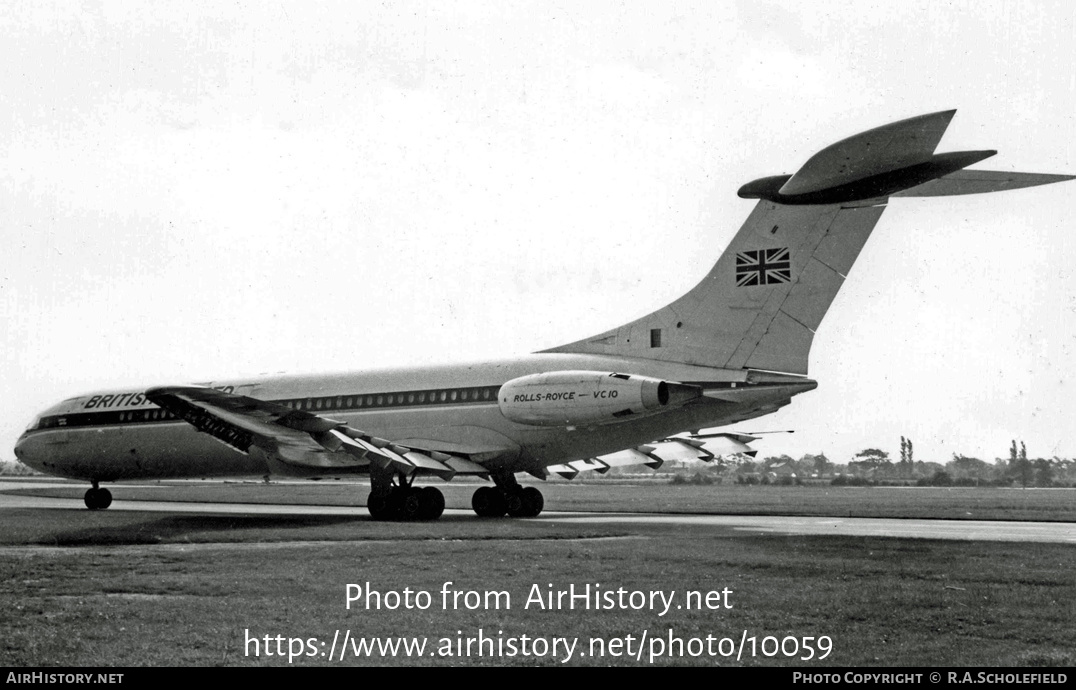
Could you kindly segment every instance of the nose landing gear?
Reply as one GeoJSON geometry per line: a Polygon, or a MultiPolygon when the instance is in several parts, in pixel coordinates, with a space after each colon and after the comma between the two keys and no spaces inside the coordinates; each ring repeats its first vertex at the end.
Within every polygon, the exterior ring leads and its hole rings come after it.
{"type": "Polygon", "coordinates": [[[87,490],[84,496],[84,502],[88,509],[93,510],[103,510],[108,508],[111,504],[112,500],[112,495],[108,489],[100,488],[97,481],[93,481],[91,489],[87,490]]]}

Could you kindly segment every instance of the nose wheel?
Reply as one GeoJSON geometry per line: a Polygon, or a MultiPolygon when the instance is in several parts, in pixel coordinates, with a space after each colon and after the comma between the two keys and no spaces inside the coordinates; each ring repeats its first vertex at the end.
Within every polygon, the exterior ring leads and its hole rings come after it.
{"type": "Polygon", "coordinates": [[[112,500],[112,496],[109,490],[99,487],[95,481],[93,487],[85,492],[84,499],[85,504],[89,510],[103,510],[108,508],[111,504],[112,500]]]}

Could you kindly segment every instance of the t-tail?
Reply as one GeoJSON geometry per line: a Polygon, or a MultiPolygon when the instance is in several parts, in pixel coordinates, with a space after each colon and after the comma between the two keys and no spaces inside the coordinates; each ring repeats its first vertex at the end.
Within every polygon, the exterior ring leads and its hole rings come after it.
{"type": "Polygon", "coordinates": [[[625,356],[729,369],[754,369],[806,375],[813,336],[891,197],[946,196],[1016,189],[1067,180],[1074,176],[970,170],[964,168],[993,155],[996,151],[934,152],[956,110],[949,110],[902,120],[849,137],[816,153],[793,175],[762,178],[742,186],[739,196],[760,200],[741,229],[706,277],[683,297],[646,316],[616,328],[545,352],[580,353],[625,356]]]}

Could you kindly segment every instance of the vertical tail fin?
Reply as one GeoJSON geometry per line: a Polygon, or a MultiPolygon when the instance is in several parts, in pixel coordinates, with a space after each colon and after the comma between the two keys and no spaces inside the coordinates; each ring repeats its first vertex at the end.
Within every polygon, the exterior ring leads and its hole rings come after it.
{"type": "Polygon", "coordinates": [[[955,111],[945,111],[908,119],[861,133],[826,148],[811,158],[795,175],[764,178],[742,186],[739,196],[761,200],[708,275],[683,297],[642,318],[600,334],[546,351],[635,357],[722,368],[750,368],[806,375],[813,335],[881,215],[890,196],[960,194],[1042,184],[1072,178],[1061,176],[960,172],[966,166],[995,154],[994,150],[937,154],[933,152],[955,111]]]}
{"type": "Polygon", "coordinates": [[[764,200],[759,202],[735,238],[703,281],[683,297],[648,316],[585,340],[556,348],[550,351],[629,356],[724,368],[750,368],[803,374],[807,373],[807,356],[816,329],[885,207],[879,204],[787,206],[764,200]]]}

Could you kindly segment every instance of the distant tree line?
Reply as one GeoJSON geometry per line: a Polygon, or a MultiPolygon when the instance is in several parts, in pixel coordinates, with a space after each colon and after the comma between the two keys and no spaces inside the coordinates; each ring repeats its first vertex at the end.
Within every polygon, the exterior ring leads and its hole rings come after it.
{"type": "MultiPolygon", "coordinates": [[[[956,453],[947,463],[916,460],[914,442],[909,438],[901,437],[899,460],[893,462],[888,452],[877,448],[866,448],[855,454],[846,465],[834,463],[824,453],[803,455],[798,460],[788,455],[769,456],[759,460],[743,458],[736,462],[717,462],[706,465],[688,463],[682,468],[690,470],[692,474],[675,476],[675,483],[707,484],[712,482],[745,484],[782,485],[829,483],[835,485],[897,484],[927,486],[977,486],[1076,487],[1076,460],[1058,457],[1029,459],[1024,442],[1013,441],[1007,458],[995,458],[992,462],[956,453]]],[[[676,469],[680,463],[670,463],[668,469],[676,469]]]]}
{"type": "Polygon", "coordinates": [[[40,475],[41,473],[36,471],[20,462],[0,460],[0,476],[23,476],[40,475]]]}
{"type": "Polygon", "coordinates": [[[1009,458],[996,458],[991,462],[957,453],[946,463],[915,460],[913,440],[901,437],[900,459],[896,462],[891,460],[888,452],[875,448],[867,448],[860,451],[845,465],[834,464],[823,454],[806,454],[797,460],[787,455],[771,456],[758,461],[745,461],[734,467],[715,470],[719,474],[731,474],[738,484],[790,484],[826,481],[838,485],[861,485],[883,483],[915,484],[922,486],[1013,486],[1036,487],[1076,487],[1076,459],[1056,457],[1028,459],[1025,443],[1014,440],[1009,450],[1009,458]]]}

